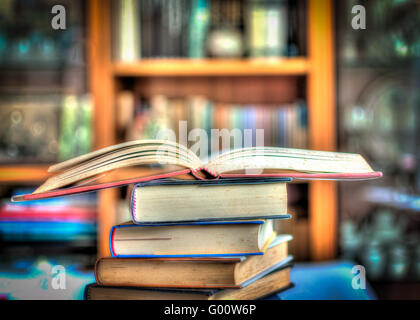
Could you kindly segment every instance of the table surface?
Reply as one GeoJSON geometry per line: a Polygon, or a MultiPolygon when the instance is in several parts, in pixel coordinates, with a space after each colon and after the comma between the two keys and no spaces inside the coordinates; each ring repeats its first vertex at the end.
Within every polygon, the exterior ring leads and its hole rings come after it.
{"type": "MultiPolygon", "coordinates": [[[[291,277],[294,287],[266,298],[272,300],[309,300],[313,299],[318,300],[329,300],[333,299],[346,300],[358,299],[356,300],[377,299],[369,284],[366,284],[366,289],[353,289],[352,282],[354,276],[352,269],[355,263],[343,261],[334,261],[322,263],[296,263],[291,270],[291,277]]],[[[56,263],[43,261],[33,265],[31,262],[14,264],[13,272],[10,271],[0,270],[0,298],[17,299],[82,299],[84,289],[87,284],[95,281],[93,271],[79,272],[75,266],[66,266],[66,290],[55,290],[49,285],[51,281],[51,269],[56,263]]]]}
{"type": "Polygon", "coordinates": [[[291,271],[291,277],[294,287],[269,297],[270,300],[276,299],[287,300],[369,300],[376,299],[376,294],[367,282],[365,289],[354,289],[352,285],[353,279],[355,275],[351,269],[357,264],[347,261],[330,261],[332,262],[312,263],[296,263],[291,271]]]}

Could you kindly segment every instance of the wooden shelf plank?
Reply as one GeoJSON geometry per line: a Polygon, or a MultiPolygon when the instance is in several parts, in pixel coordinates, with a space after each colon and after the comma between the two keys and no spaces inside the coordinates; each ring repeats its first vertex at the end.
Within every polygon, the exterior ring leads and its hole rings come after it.
{"type": "Polygon", "coordinates": [[[36,182],[40,182],[46,179],[52,175],[47,171],[50,165],[2,165],[0,168],[0,183],[12,183],[16,182],[19,183],[36,182]]]}
{"type": "Polygon", "coordinates": [[[307,58],[284,58],[262,59],[199,59],[195,60],[191,59],[154,59],[142,60],[132,63],[113,63],[113,74],[116,76],[136,76],[140,77],[161,76],[224,76],[231,75],[235,76],[254,75],[265,75],[269,76],[280,75],[305,75],[309,68],[307,58]]]}

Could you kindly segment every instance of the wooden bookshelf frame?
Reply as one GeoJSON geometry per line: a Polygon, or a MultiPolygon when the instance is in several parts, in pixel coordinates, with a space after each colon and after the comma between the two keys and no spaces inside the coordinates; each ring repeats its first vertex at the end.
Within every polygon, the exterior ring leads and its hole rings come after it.
{"type": "MultiPolygon", "coordinates": [[[[336,117],[334,78],[333,13],[333,0],[308,0],[308,56],[304,58],[276,59],[271,61],[223,60],[211,60],[191,61],[183,59],[173,60],[141,61],[132,65],[122,64],[114,64],[111,59],[111,16],[110,0],[89,0],[87,16],[88,31],[87,40],[87,70],[90,88],[94,102],[94,127],[95,147],[98,148],[114,144],[116,140],[114,99],[116,86],[115,82],[118,77],[135,76],[149,77],[166,75],[173,76],[180,76],[267,75],[274,76],[303,75],[307,77],[307,93],[309,113],[309,139],[311,148],[322,150],[336,150],[336,117]]],[[[335,182],[310,182],[309,187],[310,255],[315,260],[330,259],[335,257],[337,244],[337,190],[335,182]]],[[[109,256],[108,236],[111,226],[115,224],[116,205],[118,190],[109,189],[99,192],[98,201],[98,256],[109,256]]],[[[0,166],[0,183],[9,183],[29,181],[41,181],[47,178],[47,166],[37,165],[7,166],[0,166]]]]}

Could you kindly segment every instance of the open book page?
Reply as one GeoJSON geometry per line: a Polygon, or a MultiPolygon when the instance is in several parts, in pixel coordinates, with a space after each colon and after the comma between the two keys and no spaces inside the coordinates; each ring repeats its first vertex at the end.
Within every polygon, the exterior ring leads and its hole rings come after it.
{"type": "Polygon", "coordinates": [[[310,173],[342,173],[346,174],[359,173],[374,173],[372,169],[362,156],[358,154],[294,149],[287,148],[265,147],[254,147],[252,148],[240,149],[225,153],[214,158],[206,165],[206,169],[218,175],[223,173],[238,172],[242,172],[248,170],[267,170],[271,172],[285,172],[290,171],[310,173]]]}
{"type": "Polygon", "coordinates": [[[171,150],[175,147],[174,151],[186,157],[188,162],[193,162],[197,163],[197,166],[201,165],[199,158],[190,150],[181,144],[176,143],[168,140],[136,140],[110,146],[85,154],[65,161],[54,165],[50,166],[48,170],[50,172],[56,172],[71,168],[78,164],[83,163],[89,160],[96,159],[100,158],[101,156],[137,147],[144,147],[150,150],[167,150],[165,149],[171,150]]]}
{"type": "Polygon", "coordinates": [[[63,187],[116,169],[139,165],[154,164],[159,164],[163,166],[170,165],[176,165],[181,167],[193,169],[202,165],[199,158],[192,152],[185,147],[169,141],[139,140],[110,147],[99,150],[67,161],[51,167],[49,171],[66,170],[50,178],[33,193],[39,193],[63,187]]]}

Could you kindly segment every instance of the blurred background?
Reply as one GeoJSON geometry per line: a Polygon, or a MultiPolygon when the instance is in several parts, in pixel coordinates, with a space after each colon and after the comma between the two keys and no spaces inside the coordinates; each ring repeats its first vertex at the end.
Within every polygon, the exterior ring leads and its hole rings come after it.
{"type": "MultiPolygon", "coordinates": [[[[294,235],[290,250],[296,261],[346,260],[365,266],[368,280],[379,298],[420,298],[420,3],[414,0],[295,0],[67,0],[1,0],[0,8],[0,298],[11,299],[38,298],[81,299],[84,284],[94,281],[93,268],[96,257],[108,255],[108,234],[111,226],[129,219],[125,188],[50,200],[13,203],[9,202],[11,195],[30,192],[48,177],[48,165],[112,144],[135,139],[154,138],[160,128],[173,128],[177,133],[179,121],[187,121],[188,131],[194,128],[265,129],[264,145],[361,153],[376,171],[383,171],[384,178],[372,181],[341,183],[322,181],[290,184],[288,188],[291,220],[277,225],[278,231],[294,235]],[[56,264],[65,266],[70,289],[60,294],[45,286],[56,264]],[[352,7],[362,4],[366,11],[366,29],[354,29],[352,7]],[[62,28],[54,28],[52,21],[60,11],[51,12],[56,4],[65,8],[65,20],[56,20],[62,28]]],[[[126,173],[135,176],[151,168],[128,168],[126,173]]]]}

